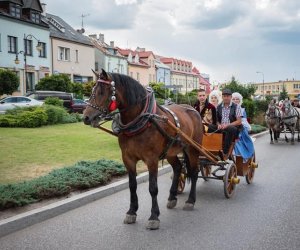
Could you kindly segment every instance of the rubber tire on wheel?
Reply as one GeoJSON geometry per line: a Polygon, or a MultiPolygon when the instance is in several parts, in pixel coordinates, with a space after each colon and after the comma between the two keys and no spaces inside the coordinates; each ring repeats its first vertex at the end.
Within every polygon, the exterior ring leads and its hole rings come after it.
{"type": "Polygon", "coordinates": [[[200,169],[201,175],[205,181],[207,181],[210,179],[206,178],[204,177],[209,177],[211,174],[211,167],[212,166],[208,165],[204,167],[200,164],[200,169]]]}
{"type": "Polygon", "coordinates": [[[186,181],[186,175],[185,173],[181,173],[179,177],[177,192],[178,194],[182,194],[184,190],[186,181]]]}
{"type": "Polygon", "coordinates": [[[226,171],[224,177],[224,191],[225,197],[229,199],[230,198],[233,196],[235,190],[236,184],[230,182],[231,178],[233,177],[237,177],[237,170],[236,166],[233,161],[232,163],[229,163],[226,169],[226,171]]]}
{"type": "MultiPolygon", "coordinates": [[[[247,175],[245,176],[246,180],[247,183],[250,184],[253,182],[255,172],[255,168],[252,168],[250,164],[249,169],[247,175]]],[[[248,163],[251,164],[251,162],[255,162],[255,152],[254,154],[251,161],[248,163]]]]}

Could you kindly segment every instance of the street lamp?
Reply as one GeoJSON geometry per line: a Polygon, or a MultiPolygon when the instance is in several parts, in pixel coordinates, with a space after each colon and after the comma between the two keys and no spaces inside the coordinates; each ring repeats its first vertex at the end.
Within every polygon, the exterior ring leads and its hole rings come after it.
{"type": "Polygon", "coordinates": [[[265,91],[264,84],[264,73],[259,71],[258,71],[255,73],[262,74],[263,80],[262,84],[263,83],[262,87],[263,85],[263,101],[265,98],[264,89],[265,91]]]}
{"type": "Polygon", "coordinates": [[[26,44],[27,39],[31,39],[34,38],[38,43],[36,47],[36,50],[40,52],[43,48],[41,43],[40,43],[39,39],[37,39],[34,35],[30,34],[26,35],[25,33],[24,35],[25,45],[25,49],[24,51],[22,50],[16,53],[16,57],[14,61],[16,65],[20,63],[18,56],[19,54],[23,54],[24,58],[24,65],[25,83],[25,89],[27,90],[28,83],[27,78],[27,57],[26,59],[28,49],[27,46],[27,42],[26,44]]]}

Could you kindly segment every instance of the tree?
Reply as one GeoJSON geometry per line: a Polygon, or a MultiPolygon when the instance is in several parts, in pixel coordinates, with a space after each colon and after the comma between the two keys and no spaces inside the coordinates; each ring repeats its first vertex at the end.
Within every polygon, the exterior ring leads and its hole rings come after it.
{"type": "Polygon", "coordinates": [[[283,85],[282,93],[281,91],[279,95],[279,100],[286,100],[284,99],[288,98],[288,92],[286,90],[285,86],[283,85]]]}
{"type": "Polygon", "coordinates": [[[93,86],[95,85],[95,81],[91,81],[91,82],[84,83],[83,86],[83,95],[87,97],[91,96],[93,86]]]}
{"type": "Polygon", "coordinates": [[[0,95],[6,94],[10,95],[19,88],[19,77],[13,72],[9,70],[0,70],[0,95]]]}
{"type": "Polygon", "coordinates": [[[48,90],[55,91],[72,92],[73,90],[73,86],[71,81],[68,75],[64,74],[61,74],[57,75],[52,75],[41,79],[39,82],[36,86],[36,90],[48,90]]]}
{"type": "Polygon", "coordinates": [[[238,92],[242,95],[244,99],[248,99],[250,100],[252,95],[255,93],[256,89],[257,88],[253,85],[247,85],[241,84],[236,80],[234,76],[233,75],[231,81],[225,84],[224,88],[228,88],[229,89],[233,92],[238,92]]]}

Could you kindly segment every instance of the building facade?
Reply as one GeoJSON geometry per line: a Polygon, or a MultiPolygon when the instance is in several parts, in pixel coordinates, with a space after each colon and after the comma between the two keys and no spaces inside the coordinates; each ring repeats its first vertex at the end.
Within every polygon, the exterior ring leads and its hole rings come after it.
{"type": "Polygon", "coordinates": [[[52,54],[51,61],[53,74],[67,74],[73,82],[80,82],[82,83],[94,80],[95,77],[91,69],[95,69],[95,55],[93,46],[88,37],[84,36],[80,32],[75,30],[68,24],[64,20],[57,16],[47,13],[46,16],[50,29],[51,48],[52,54]]]}
{"type": "Polygon", "coordinates": [[[169,88],[171,85],[171,72],[170,67],[162,63],[157,59],[155,60],[156,74],[156,82],[160,83],[164,83],[165,86],[169,88]]]}
{"type": "Polygon", "coordinates": [[[192,67],[192,62],[171,58],[162,57],[161,56],[160,61],[170,67],[171,73],[171,85],[175,86],[176,91],[180,92],[181,93],[186,93],[198,88],[199,86],[199,75],[196,73],[192,71],[193,65],[192,67]]]}
{"type": "Polygon", "coordinates": [[[152,51],[147,51],[143,48],[137,48],[136,50],[124,49],[118,48],[119,53],[124,56],[127,57],[128,67],[128,75],[140,82],[142,85],[147,86],[150,82],[155,84],[156,80],[155,56],[152,51]]]}
{"type": "Polygon", "coordinates": [[[115,47],[113,41],[111,41],[109,45],[104,41],[104,34],[99,34],[98,38],[97,35],[89,35],[90,40],[94,46],[95,50],[94,49],[95,55],[95,70],[100,73],[101,69],[103,69],[107,72],[111,72],[123,74],[127,75],[128,73],[128,67],[127,58],[123,56],[118,52],[118,48],[115,47]]]}
{"type": "Polygon", "coordinates": [[[267,96],[278,97],[281,91],[282,92],[283,91],[283,87],[285,87],[290,99],[300,98],[300,80],[288,80],[284,81],[272,82],[258,83],[254,84],[257,88],[255,94],[257,96],[267,96]]]}
{"type": "Polygon", "coordinates": [[[24,0],[4,1],[0,0],[0,68],[8,69],[16,72],[20,79],[20,84],[18,90],[15,94],[19,94],[23,95],[34,90],[36,85],[40,79],[50,74],[51,72],[51,49],[49,37],[49,28],[42,15],[43,9],[40,1],[36,0],[28,1],[24,0]]]}

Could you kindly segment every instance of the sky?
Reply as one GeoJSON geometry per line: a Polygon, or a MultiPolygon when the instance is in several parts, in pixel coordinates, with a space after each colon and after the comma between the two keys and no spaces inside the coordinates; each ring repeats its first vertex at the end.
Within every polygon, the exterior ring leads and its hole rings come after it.
{"type": "Polygon", "coordinates": [[[46,4],[46,12],[59,16],[76,29],[80,29],[82,20],[86,35],[103,33],[107,44],[113,40],[117,47],[134,49],[141,47],[150,50],[159,55],[190,61],[202,72],[210,75],[210,82],[214,84],[227,82],[231,80],[232,76],[241,83],[266,82],[285,80],[300,80],[300,0],[294,0],[83,0],[41,0],[46,4]]]}

